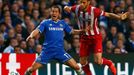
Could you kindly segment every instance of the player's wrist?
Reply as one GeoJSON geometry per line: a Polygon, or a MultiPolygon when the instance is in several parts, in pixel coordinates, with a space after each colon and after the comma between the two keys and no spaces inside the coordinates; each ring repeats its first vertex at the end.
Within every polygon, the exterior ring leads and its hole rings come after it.
{"type": "Polygon", "coordinates": [[[29,36],[31,39],[34,38],[32,35],[29,36]]]}
{"type": "Polygon", "coordinates": [[[122,18],[123,17],[119,16],[119,20],[122,20],[122,18]]]}

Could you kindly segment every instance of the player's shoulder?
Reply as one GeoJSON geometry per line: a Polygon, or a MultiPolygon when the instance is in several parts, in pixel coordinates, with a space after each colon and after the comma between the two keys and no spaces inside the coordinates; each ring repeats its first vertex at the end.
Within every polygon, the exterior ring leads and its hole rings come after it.
{"type": "Polygon", "coordinates": [[[89,6],[89,7],[95,9],[99,9],[97,7],[90,5],[89,6]]]}
{"type": "Polygon", "coordinates": [[[42,23],[47,23],[51,21],[51,19],[45,19],[40,22],[42,23]]]}
{"type": "Polygon", "coordinates": [[[64,26],[68,25],[64,19],[60,20],[60,23],[58,24],[62,24],[64,26]]]}
{"type": "Polygon", "coordinates": [[[64,19],[58,21],[61,21],[59,22],[65,24],[66,23],[64,19]]]}

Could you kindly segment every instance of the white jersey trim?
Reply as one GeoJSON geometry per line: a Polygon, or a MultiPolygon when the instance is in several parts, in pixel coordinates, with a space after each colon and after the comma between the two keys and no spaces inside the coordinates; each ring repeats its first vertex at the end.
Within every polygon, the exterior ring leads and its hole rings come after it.
{"type": "Polygon", "coordinates": [[[96,7],[91,7],[91,25],[90,29],[91,35],[95,35],[93,28],[94,22],[94,8],[96,7]]]}

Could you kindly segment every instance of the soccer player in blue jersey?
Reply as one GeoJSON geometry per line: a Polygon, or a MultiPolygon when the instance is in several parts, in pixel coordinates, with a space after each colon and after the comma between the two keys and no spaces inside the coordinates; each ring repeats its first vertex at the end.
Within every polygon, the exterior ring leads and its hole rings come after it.
{"type": "Polygon", "coordinates": [[[41,67],[45,64],[46,64],[51,60],[58,60],[58,61],[67,65],[74,69],[78,75],[81,75],[82,70],[81,69],[77,64],[75,60],[66,52],[65,53],[64,46],[64,41],[63,43],[64,37],[63,39],[64,35],[64,31],[71,34],[79,34],[83,31],[81,30],[76,30],[72,29],[66,24],[64,20],[60,20],[59,18],[61,14],[61,11],[59,7],[57,6],[53,6],[51,9],[51,19],[43,20],[40,24],[30,35],[27,39],[27,41],[32,38],[33,38],[40,33],[43,33],[44,37],[45,35],[45,40],[43,44],[43,48],[41,53],[30,68],[29,67],[25,73],[25,75],[31,75],[32,73],[32,72],[41,67]]]}

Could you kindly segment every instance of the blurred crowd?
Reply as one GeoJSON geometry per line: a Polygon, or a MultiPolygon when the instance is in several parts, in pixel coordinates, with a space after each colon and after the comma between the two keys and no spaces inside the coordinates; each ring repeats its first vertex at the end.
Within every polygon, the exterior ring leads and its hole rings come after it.
{"type": "MultiPolygon", "coordinates": [[[[38,35],[33,39],[28,40],[30,41],[25,41],[28,35],[39,25],[42,20],[51,18],[50,17],[50,7],[55,4],[57,4],[63,9],[64,6],[67,5],[71,6],[80,3],[80,0],[0,0],[0,53],[40,53],[42,49],[42,44],[45,39],[44,39],[42,35],[38,35]]],[[[122,21],[120,20],[112,19],[102,16],[99,19],[99,25],[103,40],[103,49],[104,53],[111,53],[118,54],[129,53],[134,52],[134,4],[133,0],[91,0],[91,5],[92,5],[101,9],[104,11],[114,13],[119,15],[125,12],[130,12],[128,19],[122,21]]],[[[78,54],[79,52],[79,45],[80,47],[79,39],[79,35],[70,35],[65,33],[65,41],[64,39],[65,50],[69,52],[74,52],[78,54]]],[[[64,19],[72,28],[77,29],[78,29],[74,14],[69,14],[65,12],[62,10],[62,19],[64,19]]]]}

